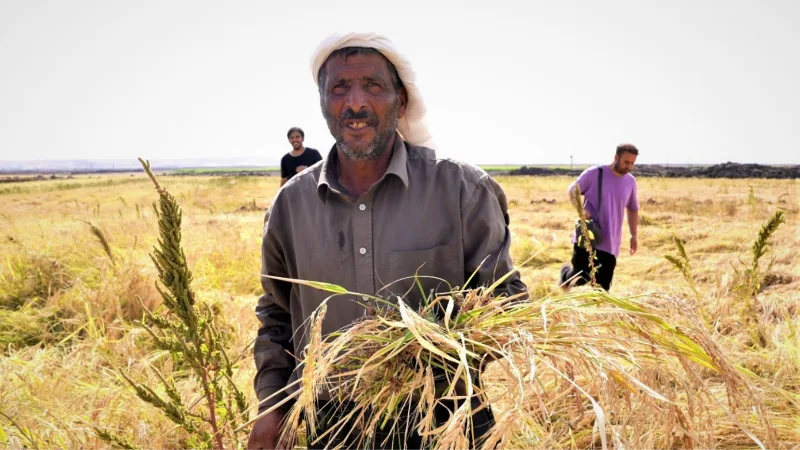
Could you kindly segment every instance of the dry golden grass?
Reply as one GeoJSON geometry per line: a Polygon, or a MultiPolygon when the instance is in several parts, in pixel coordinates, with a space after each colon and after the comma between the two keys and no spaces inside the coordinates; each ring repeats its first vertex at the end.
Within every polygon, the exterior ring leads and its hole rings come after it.
{"type": "MultiPolygon", "coordinates": [[[[168,355],[154,351],[134,321],[143,315],[138,299],[151,309],[162,301],[154,289],[156,274],[148,255],[158,237],[153,203],[158,199],[145,175],[83,176],[65,182],[34,182],[0,187],[0,404],[0,448],[105,448],[109,445],[97,438],[92,427],[109,428],[142,448],[181,448],[187,441],[174,425],[138,399],[112,369],[125,366],[147,379],[149,365],[169,373],[172,363],[168,355]],[[86,222],[95,225],[106,238],[112,259],[86,222]]],[[[639,296],[679,323],[684,312],[668,299],[696,299],[682,275],[663,256],[674,251],[673,233],[683,239],[690,260],[700,302],[714,322],[710,335],[732,362],[762,378],[757,394],[763,397],[776,432],[774,447],[791,448],[800,442],[800,318],[800,274],[798,218],[800,191],[797,181],[639,179],[642,224],[637,255],[628,257],[625,236],[612,291],[617,296],[639,296]],[[764,347],[755,345],[741,318],[741,305],[736,293],[736,269],[750,263],[749,249],[761,225],[779,208],[786,210],[786,223],[777,230],[766,260],[775,259],[757,299],[757,313],[768,341],[764,347]]],[[[257,325],[252,312],[259,289],[260,243],[263,215],[278,187],[277,177],[159,177],[184,209],[184,246],[200,301],[220,304],[224,322],[236,332],[231,353],[250,352],[257,325]]],[[[534,298],[554,290],[560,265],[570,259],[568,234],[575,219],[565,191],[572,180],[565,177],[499,177],[510,202],[514,259],[521,261],[537,255],[520,270],[534,298]]],[[[720,449],[753,445],[729,439],[737,430],[720,422],[715,442],[720,449]]],[[[252,361],[246,357],[235,376],[252,401],[252,361]]],[[[196,386],[179,380],[176,387],[187,398],[195,398],[196,386]]],[[[502,370],[495,368],[489,380],[502,387],[502,370]]],[[[521,436],[514,445],[534,445],[521,436]]],[[[713,380],[711,373],[700,373],[706,380],[713,380]]],[[[724,390],[715,396],[725,401],[724,390]]]]}

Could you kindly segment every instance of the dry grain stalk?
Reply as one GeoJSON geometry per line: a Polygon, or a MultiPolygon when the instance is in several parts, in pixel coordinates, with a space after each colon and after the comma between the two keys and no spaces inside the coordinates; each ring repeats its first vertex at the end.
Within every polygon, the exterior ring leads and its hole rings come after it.
{"type": "MultiPolygon", "coordinates": [[[[632,299],[623,299],[598,291],[532,300],[490,296],[491,288],[446,293],[430,299],[415,309],[398,297],[389,301],[371,296],[373,314],[336,333],[322,337],[320,329],[328,303],[347,300],[336,295],[359,295],[329,284],[322,287],[334,294],[308,323],[312,338],[301,360],[302,380],[278,393],[293,401],[282,438],[285,445],[295,442],[302,417],[316,418],[317,397],[324,392],[337,401],[354,404],[324,435],[316,435],[310,426],[309,443],[336,436],[354,438],[358,446],[378,446],[376,430],[383,426],[395,426],[401,413],[408,415],[405,432],[414,429],[428,448],[464,448],[469,442],[473,414],[487,403],[505,407],[488,435],[475,445],[483,448],[552,448],[609,446],[620,447],[714,447],[719,440],[713,430],[721,423],[730,424],[730,434],[746,445],[772,446],[774,438],[765,415],[745,378],[725,360],[722,353],[702,329],[676,327],[665,321],[661,314],[632,299]],[[497,394],[474,382],[489,360],[494,360],[503,387],[497,394]],[[435,423],[433,409],[443,402],[466,399],[472,394],[484,401],[476,408],[466,400],[453,410],[447,423],[435,423]],[[702,371],[714,372],[719,384],[712,384],[698,374],[702,371]],[[728,402],[718,400],[718,385],[724,386],[728,402]],[[448,311],[443,320],[435,320],[436,309],[448,311]]],[[[264,411],[253,421],[275,409],[277,405],[264,411]]],[[[320,287],[305,280],[288,280],[320,287]]]]}
{"type": "Polygon", "coordinates": [[[590,279],[591,285],[594,286],[597,284],[596,279],[596,273],[598,269],[595,265],[595,260],[597,259],[595,251],[591,244],[592,235],[587,225],[585,215],[586,215],[583,204],[581,201],[582,194],[579,186],[576,184],[572,195],[573,203],[578,214],[578,220],[580,224],[582,239],[577,239],[578,242],[582,242],[585,249],[589,255],[590,279]]]}
{"type": "Polygon", "coordinates": [[[690,259],[685,249],[683,241],[673,232],[672,239],[677,251],[676,255],[668,254],[664,256],[675,268],[681,272],[685,280],[695,295],[696,302],[695,307],[702,321],[708,326],[709,324],[702,301],[702,297],[697,288],[695,280],[692,271],[690,259]]]}

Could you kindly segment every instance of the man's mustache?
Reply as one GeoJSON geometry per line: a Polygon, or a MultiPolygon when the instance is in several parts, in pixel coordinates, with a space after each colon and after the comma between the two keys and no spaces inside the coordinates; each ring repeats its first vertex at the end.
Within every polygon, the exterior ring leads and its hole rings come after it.
{"type": "Polygon", "coordinates": [[[352,109],[348,108],[340,117],[339,122],[341,123],[347,120],[363,120],[369,123],[375,125],[378,121],[377,116],[369,111],[365,110],[361,110],[360,112],[356,112],[352,109]]]}

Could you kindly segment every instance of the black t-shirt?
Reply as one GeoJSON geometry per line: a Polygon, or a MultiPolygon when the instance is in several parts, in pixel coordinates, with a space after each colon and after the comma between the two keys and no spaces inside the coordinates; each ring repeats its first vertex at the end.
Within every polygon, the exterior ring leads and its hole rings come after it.
{"type": "Polygon", "coordinates": [[[296,169],[300,166],[304,166],[309,167],[321,160],[322,158],[319,152],[315,149],[306,147],[304,151],[301,155],[295,157],[288,153],[282,157],[281,164],[281,177],[284,178],[290,179],[298,173],[296,169]]]}

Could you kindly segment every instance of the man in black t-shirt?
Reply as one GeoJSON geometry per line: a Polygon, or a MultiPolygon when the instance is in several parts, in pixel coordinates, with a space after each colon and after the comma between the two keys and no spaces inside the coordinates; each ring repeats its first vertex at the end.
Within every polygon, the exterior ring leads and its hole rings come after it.
{"type": "Polygon", "coordinates": [[[281,161],[281,186],[298,173],[311,166],[322,159],[320,153],[316,150],[312,148],[307,148],[303,146],[304,138],[304,134],[303,130],[297,127],[293,127],[288,131],[287,136],[293,149],[283,157],[281,161]]]}

